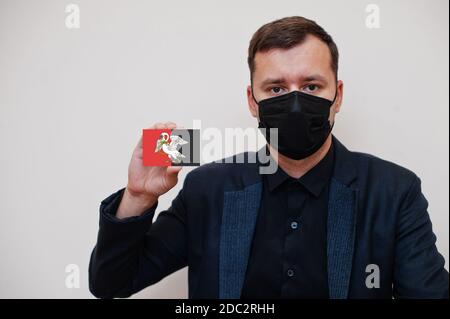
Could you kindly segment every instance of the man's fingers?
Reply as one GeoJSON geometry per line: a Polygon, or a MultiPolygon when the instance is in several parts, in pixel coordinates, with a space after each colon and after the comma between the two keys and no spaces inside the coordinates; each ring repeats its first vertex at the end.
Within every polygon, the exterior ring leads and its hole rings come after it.
{"type": "Polygon", "coordinates": [[[175,176],[181,171],[182,167],[183,166],[168,166],[167,169],[167,174],[172,176],[176,175],[175,176]]]}
{"type": "Polygon", "coordinates": [[[148,128],[149,129],[175,129],[177,127],[176,123],[169,121],[164,123],[163,122],[159,122],[155,123],[148,128]]]}
{"type": "Polygon", "coordinates": [[[135,148],[138,149],[142,148],[142,133],[141,136],[135,148]]]}
{"type": "Polygon", "coordinates": [[[167,128],[171,129],[175,129],[177,127],[176,123],[172,122],[166,122],[165,124],[167,128]]]}
{"type": "Polygon", "coordinates": [[[154,126],[155,129],[165,129],[166,127],[164,123],[158,122],[159,123],[155,123],[154,126]]]}

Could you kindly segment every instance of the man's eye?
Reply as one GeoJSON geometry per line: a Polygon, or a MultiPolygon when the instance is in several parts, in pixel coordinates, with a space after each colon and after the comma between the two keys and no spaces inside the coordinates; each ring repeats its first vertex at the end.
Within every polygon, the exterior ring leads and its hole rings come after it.
{"type": "Polygon", "coordinates": [[[271,93],[278,94],[282,92],[282,88],[280,87],[274,87],[270,89],[271,93]]]}
{"type": "Polygon", "coordinates": [[[314,84],[309,84],[311,85],[307,85],[305,88],[306,91],[311,92],[315,92],[318,88],[318,86],[314,84]]]}

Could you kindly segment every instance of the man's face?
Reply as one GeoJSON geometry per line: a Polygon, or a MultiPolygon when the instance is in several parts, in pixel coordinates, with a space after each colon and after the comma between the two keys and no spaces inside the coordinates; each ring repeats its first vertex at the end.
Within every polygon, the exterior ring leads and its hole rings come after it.
{"type": "MultiPolygon", "coordinates": [[[[336,100],[330,111],[330,123],[334,123],[335,114],[339,111],[342,99],[343,87],[342,81],[335,82],[335,75],[331,66],[331,54],[327,45],[317,38],[309,35],[302,44],[289,49],[273,49],[266,52],[258,52],[255,56],[255,69],[253,75],[253,92],[255,97],[258,102],[264,99],[281,95],[297,90],[309,94],[333,100],[337,88],[337,93],[336,100]]],[[[258,106],[252,97],[250,84],[247,88],[247,95],[249,108],[252,115],[259,119],[258,110],[258,106]]]]}

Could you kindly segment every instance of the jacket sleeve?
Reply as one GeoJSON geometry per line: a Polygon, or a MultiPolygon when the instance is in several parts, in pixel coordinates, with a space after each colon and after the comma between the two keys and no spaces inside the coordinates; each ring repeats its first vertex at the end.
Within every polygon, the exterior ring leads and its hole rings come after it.
{"type": "Polygon", "coordinates": [[[140,216],[119,219],[115,217],[116,212],[124,191],[121,189],[102,201],[100,205],[100,217],[97,243],[92,252],[89,267],[89,288],[92,294],[99,298],[120,298],[127,297],[159,281],[166,276],[186,266],[187,262],[187,245],[186,214],[184,202],[183,189],[179,192],[169,209],[160,213],[154,223],[152,222],[158,202],[140,216]]]}
{"type": "Polygon", "coordinates": [[[405,198],[402,203],[402,207],[398,218],[396,240],[393,288],[395,298],[448,298],[449,294],[449,276],[444,267],[445,262],[443,256],[437,251],[436,244],[436,237],[432,229],[432,225],[429,215],[427,211],[428,203],[421,190],[421,183],[419,178],[414,175],[414,179],[405,198]]]}

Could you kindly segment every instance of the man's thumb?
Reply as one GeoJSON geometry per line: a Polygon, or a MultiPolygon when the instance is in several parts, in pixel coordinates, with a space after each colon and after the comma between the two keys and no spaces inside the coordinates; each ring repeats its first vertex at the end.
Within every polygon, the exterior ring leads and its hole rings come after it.
{"type": "Polygon", "coordinates": [[[171,177],[176,177],[181,170],[182,168],[182,166],[168,166],[167,169],[167,174],[171,177]]]}

